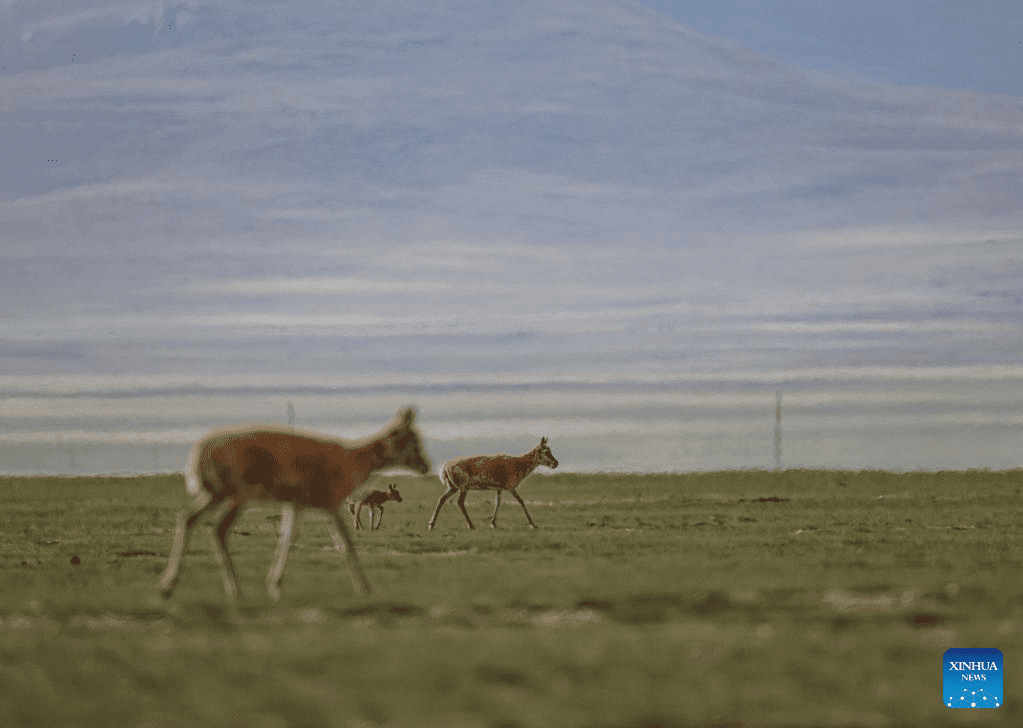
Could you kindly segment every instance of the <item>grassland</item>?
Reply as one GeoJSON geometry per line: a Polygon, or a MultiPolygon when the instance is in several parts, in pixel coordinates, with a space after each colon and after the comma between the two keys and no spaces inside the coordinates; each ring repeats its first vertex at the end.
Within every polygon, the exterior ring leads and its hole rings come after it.
{"type": "Polygon", "coordinates": [[[453,500],[445,506],[433,533],[425,525],[442,488],[435,478],[395,477],[405,502],[387,504],[383,530],[355,536],[374,595],[357,596],[320,516],[305,514],[289,564],[283,601],[273,604],[262,587],[275,541],[278,513],[270,507],[249,510],[233,525],[231,543],[243,595],[237,609],[228,609],[205,527],[195,533],[177,593],[165,604],[155,592],[171,541],[175,513],[188,503],[181,477],[99,478],[0,478],[0,726],[594,726],[902,726],[1023,725],[1023,553],[1018,515],[1023,472],[888,473],[790,470],[671,475],[535,475],[521,489],[539,530],[529,530],[518,505],[506,498],[497,531],[486,527],[493,502],[489,495],[469,497],[470,513],[481,528],[468,532],[453,500]],[[941,657],[952,646],[997,647],[1005,653],[1005,704],[995,711],[949,710],[941,704],[941,657]]]}

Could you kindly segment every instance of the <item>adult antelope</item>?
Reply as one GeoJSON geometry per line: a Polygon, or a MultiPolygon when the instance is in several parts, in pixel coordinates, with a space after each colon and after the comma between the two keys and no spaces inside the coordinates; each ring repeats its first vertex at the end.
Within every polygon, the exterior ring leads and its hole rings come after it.
{"type": "Polygon", "coordinates": [[[369,506],[371,522],[370,530],[379,529],[382,522],[383,510],[383,504],[390,500],[402,502],[401,496],[395,485],[390,484],[387,491],[373,491],[367,494],[356,503],[348,503],[348,509],[353,517],[356,530],[361,529],[361,508],[369,506]],[[379,509],[379,515],[376,526],[372,525],[375,509],[379,509]]]}
{"type": "Polygon", "coordinates": [[[527,476],[539,465],[544,465],[553,469],[559,466],[549,447],[547,438],[543,437],[539,445],[522,456],[501,455],[485,455],[456,458],[445,463],[440,470],[440,480],[448,488],[440,498],[428,525],[429,530],[433,529],[441,507],[457,491],[459,495],[457,502],[470,529],[474,528],[464,504],[468,490],[496,490],[496,500],[494,512],[490,522],[491,527],[496,527],[496,519],[503,492],[509,491],[522,507],[531,528],[537,528],[516,489],[527,476]]]}
{"type": "Polygon", "coordinates": [[[279,599],[286,560],[293,540],[296,512],[314,506],[330,515],[332,535],[337,549],[345,552],[347,566],[357,587],[367,595],[371,590],[355,555],[353,543],[338,512],[346,498],[376,470],[400,465],[425,474],[431,467],[415,424],[415,409],[400,411],[393,422],[380,434],[361,441],[348,441],[313,432],[266,426],[217,429],[194,444],[186,473],[187,491],[197,497],[192,506],[179,514],[169,562],[160,584],[162,595],[168,599],[174,590],[190,532],[203,514],[226,502],[229,506],[216,527],[215,552],[229,599],[237,599],[237,582],[226,544],[228,530],[244,506],[251,501],[275,501],[283,504],[280,537],[266,584],[272,599],[279,599]]]}

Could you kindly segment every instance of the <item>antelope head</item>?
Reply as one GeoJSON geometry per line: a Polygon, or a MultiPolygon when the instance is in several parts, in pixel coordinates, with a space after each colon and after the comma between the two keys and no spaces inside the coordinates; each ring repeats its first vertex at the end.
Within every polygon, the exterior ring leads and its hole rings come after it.
{"type": "Polygon", "coordinates": [[[536,460],[537,464],[541,464],[554,469],[558,467],[558,461],[553,455],[548,443],[548,437],[542,437],[540,444],[534,451],[536,454],[536,460]]]}
{"type": "Polygon", "coordinates": [[[399,412],[396,418],[397,424],[390,429],[385,437],[390,452],[386,458],[389,465],[404,466],[422,474],[429,473],[431,466],[430,461],[425,452],[420,433],[414,425],[416,416],[416,410],[411,407],[399,412]]]}

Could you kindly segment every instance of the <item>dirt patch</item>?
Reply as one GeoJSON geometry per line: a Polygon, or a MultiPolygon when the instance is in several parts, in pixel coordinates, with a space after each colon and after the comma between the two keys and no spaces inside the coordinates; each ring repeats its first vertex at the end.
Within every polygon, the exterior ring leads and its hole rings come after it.
{"type": "Polygon", "coordinates": [[[537,500],[523,499],[527,505],[543,506],[547,507],[568,506],[583,506],[600,505],[622,503],[653,503],[671,500],[675,496],[641,496],[639,497],[630,497],[594,499],[537,500]]]}
{"type": "Polygon", "coordinates": [[[424,557],[445,558],[461,556],[476,553],[478,549],[474,548],[462,550],[435,551],[402,552],[394,550],[388,550],[383,553],[389,556],[411,556],[424,557]]]}
{"type": "Polygon", "coordinates": [[[598,624],[603,624],[606,620],[603,614],[591,607],[539,607],[527,608],[449,607],[439,606],[430,609],[426,616],[426,621],[435,624],[464,629],[477,629],[497,626],[544,627],[567,627],[598,624]]]}
{"type": "Polygon", "coordinates": [[[482,681],[502,684],[512,686],[521,686],[526,684],[526,677],[521,673],[517,671],[486,666],[482,666],[477,669],[477,675],[482,681]]]}
{"type": "Polygon", "coordinates": [[[326,622],[327,618],[322,610],[314,608],[289,610],[285,609],[278,609],[252,620],[256,624],[271,626],[282,626],[288,624],[321,624],[326,622]]]}
{"type": "Polygon", "coordinates": [[[36,617],[19,615],[15,614],[8,617],[6,619],[0,618],[0,630],[20,630],[53,627],[57,625],[54,621],[44,617],[36,617]]]}
{"type": "Polygon", "coordinates": [[[121,631],[139,631],[148,629],[169,627],[161,620],[147,622],[137,619],[121,617],[113,614],[108,614],[99,616],[81,615],[72,617],[68,622],[68,627],[84,628],[94,630],[121,631]]]}
{"type": "Polygon", "coordinates": [[[923,606],[918,592],[910,590],[868,595],[857,594],[839,589],[831,589],[820,598],[823,604],[839,612],[889,612],[899,609],[907,609],[923,606]]]}
{"type": "Polygon", "coordinates": [[[906,620],[910,625],[920,627],[933,626],[939,624],[945,620],[943,616],[935,614],[917,613],[911,615],[907,615],[906,620]]]}
{"type": "Polygon", "coordinates": [[[732,606],[728,599],[721,594],[711,593],[704,600],[693,605],[691,609],[694,613],[705,616],[715,614],[730,609],[732,606]]]}
{"type": "Polygon", "coordinates": [[[533,615],[530,620],[532,624],[540,626],[568,626],[592,624],[599,624],[605,621],[603,615],[593,609],[573,609],[567,608],[558,610],[550,610],[533,615]]]}

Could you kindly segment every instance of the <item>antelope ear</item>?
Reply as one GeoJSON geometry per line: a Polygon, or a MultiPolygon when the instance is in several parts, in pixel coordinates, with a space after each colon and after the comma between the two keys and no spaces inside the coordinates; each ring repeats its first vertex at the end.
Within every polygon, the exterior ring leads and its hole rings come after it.
{"type": "Polygon", "coordinates": [[[548,438],[546,437],[542,437],[541,441],[541,445],[546,445],[548,441],[548,438]]]}
{"type": "Polygon", "coordinates": [[[409,427],[414,424],[416,417],[416,411],[414,407],[410,407],[399,413],[399,418],[401,418],[404,426],[409,427]]]}

